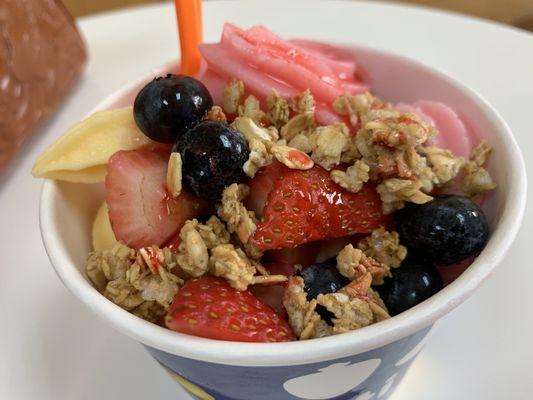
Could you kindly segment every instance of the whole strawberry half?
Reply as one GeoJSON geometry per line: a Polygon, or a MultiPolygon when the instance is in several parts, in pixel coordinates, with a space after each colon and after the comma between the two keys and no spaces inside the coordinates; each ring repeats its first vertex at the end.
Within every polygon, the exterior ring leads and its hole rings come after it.
{"type": "Polygon", "coordinates": [[[304,171],[290,169],[278,163],[269,166],[260,171],[251,183],[251,195],[246,204],[262,217],[250,242],[261,250],[265,250],[292,247],[311,241],[340,237],[361,233],[369,233],[374,229],[386,223],[386,218],[382,212],[381,201],[373,185],[367,184],[357,193],[348,192],[331,180],[329,172],[316,165],[312,169],[304,171]]]}
{"type": "Polygon", "coordinates": [[[198,216],[205,208],[204,203],[191,195],[183,191],[177,198],[173,198],[168,192],[166,186],[166,177],[169,152],[163,149],[120,151],[111,156],[108,163],[108,171],[105,182],[106,202],[109,208],[109,216],[113,230],[117,239],[136,249],[147,246],[163,244],[179,231],[186,220],[198,216]]]}
{"type": "Polygon", "coordinates": [[[247,291],[238,291],[230,286],[224,279],[210,276],[204,276],[187,281],[176,295],[168,311],[165,321],[167,327],[175,331],[192,335],[221,340],[249,342],[278,342],[296,340],[287,322],[275,313],[271,308],[247,291]]]}

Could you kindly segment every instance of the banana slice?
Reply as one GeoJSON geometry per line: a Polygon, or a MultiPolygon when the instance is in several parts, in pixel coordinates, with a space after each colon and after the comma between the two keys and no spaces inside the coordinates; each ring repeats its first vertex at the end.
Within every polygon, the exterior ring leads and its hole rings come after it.
{"type": "Polygon", "coordinates": [[[33,167],[32,174],[36,177],[70,181],[84,183],[91,183],[103,181],[106,173],[106,166],[110,156],[120,150],[131,150],[140,148],[154,143],[139,130],[134,121],[132,107],[126,108],[97,112],[71,128],[49,147],[38,159],[33,167]]]}
{"type": "Polygon", "coordinates": [[[113,232],[109,218],[108,213],[108,208],[106,203],[104,202],[100,207],[95,217],[93,224],[92,235],[93,247],[95,251],[99,251],[108,249],[112,248],[117,241],[113,232]]]}

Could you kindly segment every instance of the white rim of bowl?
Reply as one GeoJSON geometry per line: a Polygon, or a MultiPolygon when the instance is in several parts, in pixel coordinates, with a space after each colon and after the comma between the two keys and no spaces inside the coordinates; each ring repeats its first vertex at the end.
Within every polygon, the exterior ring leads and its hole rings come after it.
{"type": "MultiPolygon", "coordinates": [[[[122,309],[101,295],[60,249],[61,244],[55,230],[51,202],[56,195],[57,188],[53,180],[46,180],[41,193],[40,206],[40,228],[46,251],[57,274],[70,291],[92,310],[119,331],[148,346],[183,357],[213,363],[244,366],[286,366],[330,360],[364,352],[386,345],[416,332],[432,324],[467,299],[491,273],[502,260],[512,243],[520,227],[526,204],[526,175],[524,162],[520,150],[510,129],[498,112],[474,90],[444,73],[419,61],[388,52],[360,46],[352,46],[354,50],[359,49],[387,55],[429,70],[446,83],[457,88],[487,116],[508,146],[500,150],[508,153],[506,158],[510,160],[508,167],[512,177],[500,220],[485,248],[466,271],[452,283],[426,301],[392,318],[358,330],[324,338],[302,341],[275,343],[254,343],[222,341],[188,335],[172,331],[143,320],[122,309]]],[[[94,110],[100,109],[150,76],[147,75],[106,98],[94,110]]],[[[172,61],[161,68],[167,68],[176,64],[172,61]]]]}

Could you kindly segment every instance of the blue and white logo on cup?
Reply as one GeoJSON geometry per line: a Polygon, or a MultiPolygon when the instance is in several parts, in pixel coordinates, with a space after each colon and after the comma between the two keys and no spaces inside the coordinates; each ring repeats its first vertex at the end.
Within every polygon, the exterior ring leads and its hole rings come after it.
{"type": "Polygon", "coordinates": [[[299,365],[264,367],[260,366],[238,366],[217,364],[180,357],[148,347],[148,351],[165,367],[174,374],[179,376],[174,378],[199,399],[206,400],[340,400],[382,400],[388,397],[406,372],[412,361],[423,347],[428,332],[430,328],[426,328],[410,336],[371,351],[327,361],[299,365]]]}
{"type": "Polygon", "coordinates": [[[284,383],[283,387],[289,393],[302,399],[313,400],[330,399],[348,392],[354,389],[371,376],[381,363],[381,359],[372,359],[353,364],[349,362],[345,363],[336,363],[321,369],[316,373],[291,379],[284,383]]]}

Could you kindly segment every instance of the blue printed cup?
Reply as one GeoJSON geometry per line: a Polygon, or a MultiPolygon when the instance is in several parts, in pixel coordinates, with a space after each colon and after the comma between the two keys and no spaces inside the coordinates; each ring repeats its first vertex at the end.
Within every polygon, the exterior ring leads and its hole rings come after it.
{"type": "MultiPolygon", "coordinates": [[[[492,234],[485,249],[458,279],[428,300],[393,318],[359,330],[325,338],[290,343],[243,343],[212,340],[173,332],[138,318],[110,302],[93,288],[84,273],[87,254],[91,250],[90,237],[92,219],[103,198],[102,186],[46,181],[43,188],[40,206],[41,233],[48,255],[58,275],[71,292],[103,319],[120,331],[142,343],[152,355],[179,383],[200,399],[235,400],[357,399],[362,400],[387,398],[400,381],[423,344],[433,323],[468,298],[504,257],[518,230],[525,206],[526,186],[525,170],[519,149],[509,129],[498,113],[477,94],[460,83],[417,62],[385,53],[363,48],[349,48],[345,52],[353,53],[361,69],[372,82],[375,93],[386,100],[412,102],[420,98],[445,102],[454,106],[470,129],[487,139],[495,149],[489,170],[499,187],[484,204],[492,234]]],[[[152,78],[151,74],[111,97],[96,108],[102,109],[131,104],[139,87],[152,78]]],[[[160,68],[159,73],[175,70],[175,64],[160,68]]]]}

